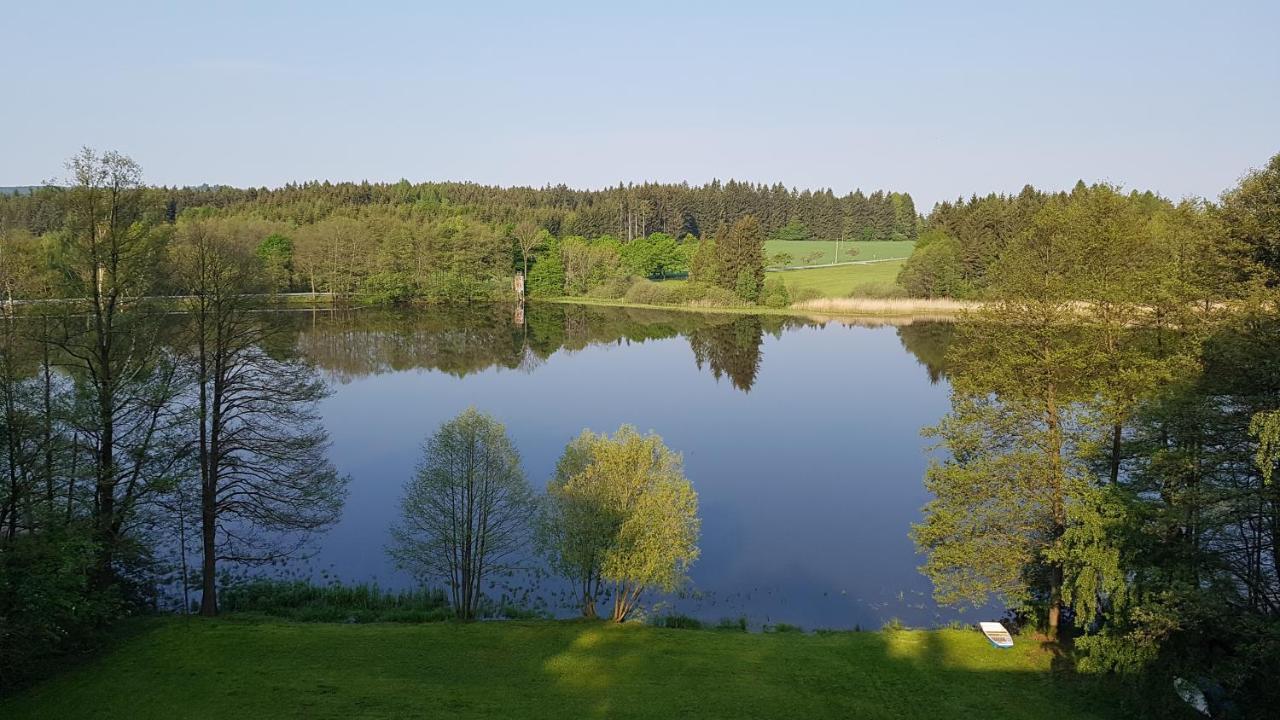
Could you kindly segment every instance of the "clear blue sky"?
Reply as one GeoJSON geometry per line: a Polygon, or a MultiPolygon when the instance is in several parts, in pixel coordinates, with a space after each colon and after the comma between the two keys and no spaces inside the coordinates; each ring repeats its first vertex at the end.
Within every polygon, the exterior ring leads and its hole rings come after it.
{"type": "Polygon", "coordinates": [[[0,185],[35,183],[61,175],[61,163],[81,145],[120,150],[138,159],[153,184],[277,185],[292,180],[472,180],[487,183],[597,187],[624,181],[707,181],[714,177],[785,183],[792,186],[908,190],[924,210],[936,200],[985,191],[1017,191],[1025,182],[1056,190],[1082,178],[1156,190],[1170,196],[1215,196],[1280,149],[1280,2],[1017,2],[861,3],[635,2],[608,9],[600,2],[536,3],[247,2],[158,3],[3,0],[0,4],[0,42],[6,62],[0,95],[0,185]]]}

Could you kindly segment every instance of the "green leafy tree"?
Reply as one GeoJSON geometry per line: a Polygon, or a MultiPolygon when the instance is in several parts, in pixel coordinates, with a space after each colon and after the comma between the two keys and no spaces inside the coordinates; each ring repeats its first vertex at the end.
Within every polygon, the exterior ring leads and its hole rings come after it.
{"type": "Polygon", "coordinates": [[[707,238],[700,241],[693,250],[689,265],[689,274],[692,281],[709,284],[718,284],[719,280],[718,273],[719,263],[717,243],[714,239],[707,238]]]}
{"type": "Polygon", "coordinates": [[[768,307],[775,308],[783,308],[788,307],[791,303],[791,297],[785,282],[780,278],[775,278],[766,279],[762,293],[761,302],[768,307]]]}
{"type": "Polygon", "coordinates": [[[1222,213],[1232,240],[1236,242],[1241,250],[1240,265],[1242,276],[1260,274],[1269,286],[1280,284],[1280,154],[1276,154],[1263,168],[1247,175],[1236,188],[1223,195],[1222,213]]]}
{"type": "Polygon", "coordinates": [[[530,271],[526,285],[527,293],[533,297],[558,297],[565,294],[565,270],[562,258],[562,250],[560,240],[553,238],[549,238],[541,255],[537,258],[530,271]]]}
{"type": "Polygon", "coordinates": [[[281,291],[290,289],[292,285],[293,265],[293,241],[287,236],[277,233],[273,233],[264,238],[256,249],[256,253],[263,263],[272,291],[281,291]]]}
{"type": "Polygon", "coordinates": [[[925,244],[917,246],[899,273],[898,282],[911,296],[924,298],[951,297],[963,298],[971,294],[963,281],[961,260],[956,243],[937,230],[925,233],[931,238],[926,242],[923,237],[920,242],[925,244]]]}
{"type": "Polygon", "coordinates": [[[792,219],[785,225],[773,233],[772,239],[784,241],[806,241],[814,239],[813,235],[805,224],[796,219],[792,219]]]}
{"type": "Polygon", "coordinates": [[[520,466],[520,459],[503,426],[490,416],[470,408],[445,424],[425,442],[423,459],[414,478],[407,483],[401,505],[401,519],[392,529],[393,544],[390,552],[400,565],[422,579],[442,579],[448,586],[455,613],[462,620],[474,620],[480,611],[485,578],[514,568],[513,563],[526,544],[528,526],[533,510],[533,497],[520,466]]]}
{"type": "Polygon", "coordinates": [[[232,561],[244,564],[278,561],[295,553],[308,535],[338,520],[346,485],[325,456],[329,441],[314,408],[326,391],[308,363],[266,352],[283,328],[276,317],[259,312],[261,304],[255,297],[270,280],[259,259],[235,245],[210,222],[183,222],[172,250],[174,273],[185,295],[190,321],[190,350],[185,354],[195,385],[192,413],[197,425],[192,441],[198,465],[202,561],[201,615],[218,614],[217,562],[232,561]]]}
{"type": "Polygon", "coordinates": [[[159,316],[149,311],[150,297],[158,289],[168,228],[159,224],[160,209],[149,202],[139,166],[129,158],[114,152],[99,153],[87,148],[69,161],[69,189],[59,197],[65,213],[60,256],[68,293],[85,300],[85,310],[68,307],[50,337],[79,387],[78,397],[90,428],[94,534],[100,553],[94,584],[99,588],[114,584],[117,552],[123,549],[128,524],[143,501],[163,488],[180,458],[163,445],[176,423],[169,409],[181,386],[176,366],[158,349],[159,316]]]}
{"type": "Polygon", "coordinates": [[[718,262],[717,279],[720,285],[734,292],[743,300],[750,302],[758,300],[765,273],[764,250],[764,241],[759,222],[752,215],[740,219],[716,238],[716,249],[718,262]]]}
{"type": "Polygon", "coordinates": [[[624,622],[636,608],[645,590],[673,591],[687,581],[686,572],[698,556],[697,539],[700,525],[697,515],[697,494],[683,472],[680,456],[668,449],[657,434],[640,435],[632,426],[624,426],[612,437],[585,431],[568,445],[549,488],[540,534],[553,566],[575,582],[582,592],[584,614],[594,616],[596,600],[603,586],[609,587],[613,601],[611,617],[616,622],[624,622]]]}

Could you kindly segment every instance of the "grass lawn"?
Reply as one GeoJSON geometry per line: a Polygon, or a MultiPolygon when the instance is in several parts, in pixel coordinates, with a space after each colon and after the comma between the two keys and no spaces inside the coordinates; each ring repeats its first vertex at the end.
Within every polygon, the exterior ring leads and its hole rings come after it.
{"type": "Polygon", "coordinates": [[[803,288],[813,288],[820,292],[822,297],[847,297],[857,286],[869,283],[895,283],[898,273],[906,260],[898,260],[861,265],[843,265],[823,268],[783,271],[770,276],[783,277],[791,293],[803,288]]]}
{"type": "Polygon", "coordinates": [[[1117,717],[1118,711],[1094,684],[1049,673],[1050,655],[1028,638],[1011,650],[995,650],[975,631],[952,630],[812,635],[793,633],[766,634],[549,621],[406,625],[300,624],[242,619],[168,619],[142,620],[142,628],[106,654],[0,704],[0,718],[28,718],[662,718],[1052,718],[1057,719],[1117,717]]]}
{"type": "MultiPolygon", "coordinates": [[[[914,247],[914,241],[851,241],[840,243],[840,261],[873,260],[909,257],[914,247]],[[857,254],[850,254],[856,248],[857,254]]],[[[831,241],[788,241],[768,240],[765,244],[765,254],[766,260],[777,253],[785,252],[791,255],[793,265],[802,264],[802,260],[810,253],[821,252],[823,257],[814,264],[831,263],[834,259],[837,242],[831,241]]]]}

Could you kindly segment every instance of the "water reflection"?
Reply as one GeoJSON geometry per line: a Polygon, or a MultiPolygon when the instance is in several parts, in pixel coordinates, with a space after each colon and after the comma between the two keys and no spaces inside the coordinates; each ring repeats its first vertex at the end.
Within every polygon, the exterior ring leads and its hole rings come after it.
{"type": "Polygon", "coordinates": [[[291,314],[292,341],[337,383],[321,411],[334,442],[330,458],[353,479],[344,518],[325,538],[314,567],[350,582],[375,580],[388,587],[410,583],[386,558],[387,531],[403,484],[413,471],[424,436],[468,406],[482,408],[506,424],[533,485],[542,488],[566,442],[585,428],[611,432],[625,422],[656,431],[685,458],[686,470],[700,496],[703,531],[690,594],[667,600],[680,610],[712,621],[746,614],[753,623],[788,622],[812,627],[877,627],[892,616],[923,626],[954,617],[934,606],[907,531],[927,499],[921,481],[927,459],[919,428],[937,422],[948,406],[943,358],[948,331],[936,321],[902,326],[781,317],[536,304],[528,307],[522,324],[503,306],[443,307],[409,311],[364,310],[291,314]]]}
{"type": "MultiPolygon", "coordinates": [[[[717,381],[725,377],[738,391],[751,392],[761,368],[764,336],[779,338],[790,329],[821,327],[831,322],[854,327],[877,327],[887,324],[873,320],[827,320],[768,315],[722,314],[557,304],[533,304],[517,315],[506,305],[478,304],[433,307],[421,310],[370,309],[354,310],[314,310],[289,314],[297,348],[340,383],[366,376],[417,369],[441,371],[459,378],[493,368],[530,370],[560,351],[574,352],[592,346],[634,343],[680,337],[687,339],[697,369],[707,369],[717,381]]],[[[945,377],[945,352],[952,335],[951,322],[929,320],[894,325],[903,347],[912,353],[935,384],[945,377]]]]}

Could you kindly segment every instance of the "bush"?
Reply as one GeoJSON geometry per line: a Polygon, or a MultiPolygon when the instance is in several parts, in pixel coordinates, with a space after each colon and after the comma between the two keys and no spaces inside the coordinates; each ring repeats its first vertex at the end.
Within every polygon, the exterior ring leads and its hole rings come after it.
{"type": "Polygon", "coordinates": [[[634,282],[625,293],[626,302],[637,304],[651,304],[656,305],[669,304],[681,304],[687,300],[686,286],[684,283],[656,282],[640,279],[634,282]]]}
{"type": "Polygon", "coordinates": [[[96,591],[89,582],[96,562],[97,547],[85,532],[66,530],[50,535],[18,537],[8,542],[0,553],[0,689],[14,687],[34,679],[65,655],[94,647],[111,623],[126,614],[130,608],[116,590],[96,591]]]}
{"type": "Polygon", "coordinates": [[[537,256],[526,279],[526,294],[531,297],[558,297],[565,294],[565,274],[558,240],[548,244],[547,248],[537,256]]]}
{"type": "Polygon", "coordinates": [[[871,298],[888,299],[909,297],[906,289],[893,282],[881,282],[862,283],[854,287],[848,296],[854,298],[871,298]]]}
{"type": "Polygon", "coordinates": [[[767,627],[765,631],[777,633],[803,633],[804,631],[801,626],[785,623],[780,623],[767,627]]]}
{"type": "Polygon", "coordinates": [[[361,293],[363,300],[370,303],[383,305],[390,304],[404,304],[412,300],[416,292],[411,279],[407,273],[397,273],[385,272],[372,275],[365,279],[361,293]]]}
{"type": "MultiPolygon", "coordinates": [[[[504,294],[495,281],[481,279],[447,271],[442,271],[429,274],[422,288],[422,296],[429,302],[463,302],[496,300],[504,298],[504,294]]],[[[509,282],[506,286],[505,298],[510,298],[509,282]]]]}
{"type": "Polygon", "coordinates": [[[766,306],[772,308],[783,308],[788,307],[791,303],[791,297],[784,281],[781,278],[773,277],[765,281],[764,288],[761,297],[761,303],[766,306]]]}
{"type": "Polygon", "coordinates": [[[701,283],[689,283],[686,290],[687,302],[692,305],[707,307],[731,307],[740,306],[744,303],[736,294],[722,287],[701,283]]]}
{"type": "Polygon", "coordinates": [[[742,300],[752,303],[756,302],[760,299],[761,291],[759,279],[755,271],[748,269],[743,269],[738,274],[734,288],[735,294],[742,300]]]}
{"type": "Polygon", "coordinates": [[[673,629],[686,629],[699,630],[704,628],[703,623],[695,618],[679,614],[671,614],[664,616],[654,618],[652,624],[657,627],[673,629]]]}
{"type": "Polygon", "coordinates": [[[731,631],[748,632],[748,622],[746,616],[740,616],[736,619],[728,618],[721,619],[715,628],[716,630],[727,631],[731,631]]]}
{"type": "Polygon", "coordinates": [[[589,289],[587,295],[593,298],[617,300],[625,297],[630,289],[637,281],[633,276],[625,275],[617,275],[605,279],[603,283],[589,289]]]}
{"type": "Polygon", "coordinates": [[[823,297],[820,291],[815,288],[809,287],[797,289],[791,292],[791,298],[792,304],[800,303],[819,299],[823,297]]]}
{"type": "Polygon", "coordinates": [[[395,592],[382,591],[377,585],[362,584],[317,586],[305,581],[286,581],[267,579],[252,579],[232,584],[221,590],[220,608],[227,612],[259,613],[304,622],[434,622],[454,617],[444,590],[414,590],[395,592]]]}
{"type": "Polygon", "coordinates": [[[910,296],[926,298],[943,297],[964,297],[967,293],[966,283],[962,279],[963,268],[958,244],[950,238],[943,236],[924,245],[918,245],[903,267],[898,276],[898,281],[910,296]]]}

